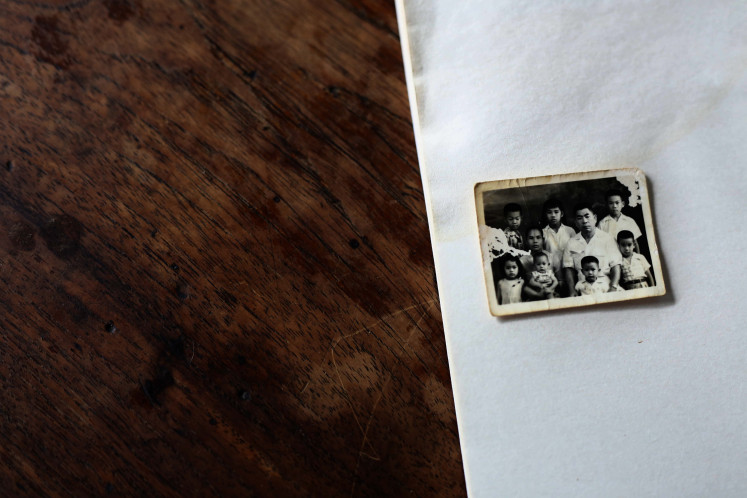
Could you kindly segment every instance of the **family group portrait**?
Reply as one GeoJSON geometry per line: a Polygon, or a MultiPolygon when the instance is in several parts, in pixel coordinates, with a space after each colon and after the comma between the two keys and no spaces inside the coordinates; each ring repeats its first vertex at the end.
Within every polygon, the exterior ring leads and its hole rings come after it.
{"type": "Polygon", "coordinates": [[[491,313],[499,315],[590,304],[664,294],[661,268],[655,241],[645,178],[640,170],[613,170],[609,171],[484,183],[476,185],[476,199],[483,263],[491,313]]]}

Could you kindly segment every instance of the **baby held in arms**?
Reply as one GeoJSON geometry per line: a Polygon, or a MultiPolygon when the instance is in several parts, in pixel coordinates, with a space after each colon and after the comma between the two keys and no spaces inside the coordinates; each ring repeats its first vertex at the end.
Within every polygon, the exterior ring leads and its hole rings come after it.
{"type": "Polygon", "coordinates": [[[535,299],[551,299],[558,296],[554,292],[558,285],[558,281],[553,272],[550,261],[550,256],[547,252],[543,251],[533,255],[533,262],[534,270],[528,274],[529,279],[525,288],[525,294],[529,297],[535,299]]]}

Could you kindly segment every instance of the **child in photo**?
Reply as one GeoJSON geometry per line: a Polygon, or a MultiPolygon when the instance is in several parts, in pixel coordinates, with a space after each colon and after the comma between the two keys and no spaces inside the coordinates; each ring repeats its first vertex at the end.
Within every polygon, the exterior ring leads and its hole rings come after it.
{"type": "Polygon", "coordinates": [[[585,280],[577,283],[575,287],[576,292],[580,295],[588,295],[607,292],[609,288],[609,284],[605,281],[599,278],[599,269],[600,271],[599,260],[594,256],[586,256],[581,259],[581,271],[585,280]]]}
{"type": "Polygon", "coordinates": [[[598,228],[607,233],[616,239],[619,232],[625,230],[631,232],[634,237],[635,252],[640,252],[637,240],[643,234],[634,219],[623,214],[622,209],[625,204],[624,198],[622,192],[618,190],[608,190],[605,195],[609,214],[598,223],[598,228]]]}
{"type": "Polygon", "coordinates": [[[542,230],[544,241],[544,249],[551,254],[551,263],[557,277],[561,280],[560,271],[562,264],[563,253],[567,246],[569,240],[576,235],[576,231],[572,228],[562,223],[564,216],[564,212],[561,202],[556,198],[550,198],[544,202],[542,214],[547,224],[542,230]]]}
{"type": "Polygon", "coordinates": [[[519,257],[509,254],[507,254],[501,257],[501,267],[503,271],[503,277],[498,281],[497,290],[499,304],[509,304],[522,302],[522,291],[524,286],[523,271],[519,257]]]}
{"type": "MultiPolygon", "coordinates": [[[[530,254],[520,256],[520,261],[526,273],[527,284],[531,281],[532,273],[536,270],[535,259],[539,256],[544,256],[550,263],[552,259],[549,252],[543,249],[544,243],[543,231],[538,227],[532,227],[527,230],[525,240],[525,245],[530,254]]],[[[526,299],[535,300],[546,299],[547,295],[542,290],[540,286],[536,285],[529,286],[525,284],[524,291],[524,295],[526,299]]],[[[550,264],[550,271],[555,274],[554,277],[557,282],[562,282],[557,276],[557,274],[562,274],[558,265],[557,269],[550,264]]],[[[562,289],[558,284],[555,284],[553,291],[558,287],[562,289]]]]}
{"type": "Polygon", "coordinates": [[[528,274],[534,270],[534,257],[535,255],[544,253],[544,241],[542,231],[539,227],[531,227],[526,232],[524,242],[525,248],[530,254],[521,256],[520,260],[524,269],[528,274]]]}
{"type": "Polygon", "coordinates": [[[522,209],[520,205],[516,203],[510,203],[504,206],[504,217],[506,222],[506,226],[503,230],[507,238],[509,246],[518,249],[523,250],[524,248],[523,240],[519,230],[522,222],[522,209]]]}
{"type": "Polygon", "coordinates": [[[563,264],[566,286],[570,297],[576,296],[576,282],[585,280],[581,262],[585,256],[595,256],[599,269],[596,280],[608,285],[608,291],[614,291],[619,290],[619,285],[621,257],[617,243],[610,235],[597,228],[597,217],[591,204],[587,202],[580,202],[574,207],[575,221],[580,232],[569,240],[563,256],[563,264]]]}
{"type": "Polygon", "coordinates": [[[550,255],[546,251],[542,251],[533,255],[533,266],[534,270],[528,274],[529,279],[524,289],[525,294],[536,299],[551,299],[556,297],[555,290],[558,285],[558,281],[553,272],[550,261],[550,255]]]}
{"type": "Polygon", "coordinates": [[[653,287],[654,283],[653,277],[650,270],[651,266],[644,256],[638,253],[634,252],[635,244],[635,238],[633,232],[626,230],[622,230],[617,235],[617,241],[622,256],[621,275],[620,284],[625,290],[653,287]]]}

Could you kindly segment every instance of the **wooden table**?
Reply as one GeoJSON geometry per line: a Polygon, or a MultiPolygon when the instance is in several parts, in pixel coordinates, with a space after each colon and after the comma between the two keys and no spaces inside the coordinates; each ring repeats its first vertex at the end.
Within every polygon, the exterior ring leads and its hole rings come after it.
{"type": "Polygon", "coordinates": [[[1,496],[459,496],[465,493],[446,354],[421,184],[417,164],[393,4],[376,0],[260,1],[238,0],[0,0],[0,211],[2,215],[0,342],[0,492],[1,496]]]}

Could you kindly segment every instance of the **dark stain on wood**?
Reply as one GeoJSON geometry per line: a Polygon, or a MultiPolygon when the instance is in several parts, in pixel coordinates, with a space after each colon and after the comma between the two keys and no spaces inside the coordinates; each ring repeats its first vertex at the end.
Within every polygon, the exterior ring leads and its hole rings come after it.
{"type": "Polygon", "coordinates": [[[177,287],[176,292],[177,297],[181,300],[186,300],[190,295],[190,288],[188,284],[184,283],[180,283],[177,287]]]}
{"type": "Polygon", "coordinates": [[[78,251],[80,247],[80,241],[82,234],[82,226],[78,220],[66,214],[62,214],[51,217],[47,220],[42,229],[42,236],[47,246],[52,253],[61,258],[68,259],[78,251]]]}
{"type": "Polygon", "coordinates": [[[51,63],[59,67],[66,68],[69,64],[69,59],[64,57],[69,47],[69,43],[64,37],[63,33],[59,25],[59,19],[55,16],[46,16],[40,15],[35,17],[35,22],[31,31],[31,35],[33,40],[41,50],[37,55],[40,60],[51,63]]]}
{"type": "Polygon", "coordinates": [[[121,23],[129,19],[134,14],[135,8],[134,2],[131,0],[104,0],[105,7],[106,5],[108,17],[116,22],[121,23]]]}
{"type": "Polygon", "coordinates": [[[165,365],[157,365],[154,377],[143,381],[142,385],[142,389],[148,401],[154,406],[161,406],[161,394],[167,389],[175,384],[175,382],[171,371],[169,367],[165,365]]]}

